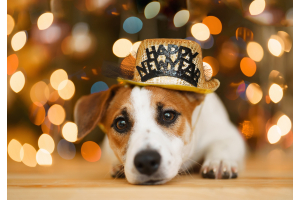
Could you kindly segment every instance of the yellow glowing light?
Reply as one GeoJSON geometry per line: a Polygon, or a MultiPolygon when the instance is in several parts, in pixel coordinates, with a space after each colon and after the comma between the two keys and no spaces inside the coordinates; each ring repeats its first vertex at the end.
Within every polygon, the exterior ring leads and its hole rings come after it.
{"type": "Polygon", "coordinates": [[[280,128],[281,132],[281,136],[286,135],[291,130],[292,124],[292,123],[288,116],[284,115],[283,115],[278,119],[277,124],[277,126],[280,128]]]}
{"type": "Polygon", "coordinates": [[[203,24],[207,25],[207,26],[209,29],[211,34],[216,35],[220,33],[221,33],[222,29],[222,24],[221,22],[217,17],[213,16],[208,16],[203,19],[203,24]]]}
{"type": "Polygon", "coordinates": [[[39,149],[37,153],[36,154],[36,160],[39,165],[52,165],[52,157],[48,151],[44,149],[39,149]]]}
{"type": "Polygon", "coordinates": [[[206,40],[210,37],[210,33],[209,29],[205,24],[201,23],[197,23],[193,25],[191,29],[191,32],[193,36],[194,37],[199,40],[201,41],[205,41],[206,40]]]}
{"type": "Polygon", "coordinates": [[[122,38],[123,39],[118,39],[114,44],[112,49],[114,54],[118,57],[126,57],[130,52],[132,45],[132,44],[128,39],[122,38]]]}
{"type": "MultiPolygon", "coordinates": [[[[59,86],[61,82],[63,82],[63,81],[68,79],[68,75],[66,71],[62,69],[59,69],[55,71],[51,74],[50,79],[51,86],[56,90],[58,90],[59,86]]],[[[61,88],[63,85],[60,86],[61,88]]],[[[66,84],[68,83],[66,82],[65,82],[66,84]]]]}
{"type": "Polygon", "coordinates": [[[8,154],[10,157],[12,159],[17,162],[21,162],[24,155],[22,154],[25,152],[21,151],[22,147],[22,145],[17,140],[13,139],[9,142],[8,147],[8,154]]]}
{"type": "Polygon", "coordinates": [[[13,31],[15,24],[14,20],[12,16],[7,14],[7,35],[11,34],[12,30],[13,31]]]}
{"type": "Polygon", "coordinates": [[[11,44],[13,50],[16,51],[20,50],[25,44],[27,39],[27,35],[26,35],[25,31],[22,31],[18,32],[12,37],[11,44]]]}
{"type": "Polygon", "coordinates": [[[25,78],[24,74],[20,71],[19,71],[15,73],[11,76],[10,81],[10,86],[13,91],[17,93],[21,91],[23,88],[25,84],[25,78]]]}
{"type": "Polygon", "coordinates": [[[50,27],[53,22],[54,17],[52,13],[48,12],[43,14],[38,18],[37,25],[40,30],[44,30],[50,27]]]}
{"type": "Polygon", "coordinates": [[[251,104],[256,104],[262,99],[263,93],[259,85],[255,83],[251,83],[251,85],[250,83],[246,90],[246,95],[251,104]]]}
{"type": "Polygon", "coordinates": [[[75,87],[74,83],[70,80],[66,80],[62,81],[59,85],[58,89],[58,93],[61,98],[65,100],[68,100],[72,98],[75,92],[75,87]]]}
{"type": "Polygon", "coordinates": [[[35,83],[32,87],[30,91],[30,97],[32,101],[32,102],[36,104],[37,102],[42,104],[43,105],[48,101],[50,93],[49,90],[48,86],[45,82],[41,81],[40,81],[36,83],[35,83]]]}
{"type": "Polygon", "coordinates": [[[250,58],[255,61],[258,62],[260,62],[262,60],[264,53],[263,49],[260,44],[259,44],[255,42],[249,42],[247,46],[247,52],[250,58]]]}
{"type": "Polygon", "coordinates": [[[284,51],[286,52],[290,52],[290,51],[292,47],[292,42],[290,37],[289,34],[283,31],[278,31],[278,36],[283,40],[284,44],[284,51]]]}
{"type": "Polygon", "coordinates": [[[45,118],[45,110],[42,104],[38,102],[36,102],[32,104],[29,109],[29,117],[33,124],[38,125],[38,126],[42,124],[45,118]]]}
{"type": "Polygon", "coordinates": [[[283,91],[281,87],[277,84],[272,84],[269,90],[269,95],[271,100],[275,103],[277,103],[282,99],[283,95],[283,91]]]}
{"type": "Polygon", "coordinates": [[[44,149],[48,151],[50,154],[54,151],[55,145],[53,138],[49,135],[47,134],[43,134],[39,137],[38,141],[38,145],[40,149],[44,149]]]}
{"type": "Polygon", "coordinates": [[[64,108],[61,105],[55,104],[51,106],[48,111],[48,117],[49,121],[55,125],[58,125],[62,124],[65,119],[65,115],[66,115],[64,108]]]}
{"type": "Polygon", "coordinates": [[[182,10],[178,11],[175,15],[173,20],[175,28],[176,27],[181,27],[185,25],[188,21],[190,16],[190,14],[188,10],[182,10]]]}
{"type": "Polygon", "coordinates": [[[271,36],[271,37],[268,42],[268,48],[271,54],[277,57],[279,57],[283,54],[284,50],[284,44],[283,40],[278,36],[275,35],[271,36]]]}
{"type": "Polygon", "coordinates": [[[90,162],[95,162],[99,160],[101,156],[101,150],[99,146],[99,145],[94,142],[90,141],[84,142],[81,148],[81,153],[84,159],[90,162]]]}
{"type": "Polygon", "coordinates": [[[72,122],[68,122],[63,126],[62,130],[62,134],[65,139],[70,142],[75,142],[77,140],[78,130],[78,129],[76,124],[72,122]]]}
{"type": "Polygon", "coordinates": [[[25,165],[31,167],[35,167],[37,163],[36,160],[36,151],[34,147],[32,145],[25,143],[23,146],[21,152],[23,149],[24,155],[22,161],[25,165]]]}
{"type": "Polygon", "coordinates": [[[153,18],[159,13],[160,9],[160,3],[158,2],[154,2],[156,1],[148,3],[146,7],[145,6],[144,14],[146,19],[150,19],[153,18]]]}
{"type": "Polygon", "coordinates": [[[281,136],[281,132],[280,128],[276,125],[273,125],[269,130],[267,136],[268,140],[270,144],[274,144],[278,142],[280,140],[281,136]]]}
{"type": "Polygon", "coordinates": [[[137,52],[138,49],[141,43],[141,41],[137,41],[139,42],[136,42],[132,45],[131,50],[132,51],[137,52]]]}
{"type": "Polygon", "coordinates": [[[265,7],[265,0],[255,0],[250,4],[249,9],[249,11],[251,15],[256,15],[260,14],[264,11],[265,7]]]}

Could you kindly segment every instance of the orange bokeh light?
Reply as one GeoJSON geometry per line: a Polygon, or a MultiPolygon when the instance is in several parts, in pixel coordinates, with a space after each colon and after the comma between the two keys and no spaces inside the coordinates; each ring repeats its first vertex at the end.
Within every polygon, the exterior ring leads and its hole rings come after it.
{"type": "Polygon", "coordinates": [[[99,160],[101,156],[101,150],[99,146],[99,145],[94,142],[90,141],[88,141],[84,143],[81,148],[81,153],[84,159],[90,162],[95,162],[99,160]]]}
{"type": "Polygon", "coordinates": [[[241,60],[240,64],[241,72],[242,70],[243,74],[249,77],[251,77],[255,74],[256,70],[256,65],[254,61],[251,58],[245,57],[241,60]]]}
{"type": "Polygon", "coordinates": [[[40,125],[44,122],[45,116],[45,110],[43,106],[43,105],[38,102],[35,102],[30,106],[29,111],[29,117],[32,123],[36,125],[40,125]]]}
{"type": "Polygon", "coordinates": [[[204,18],[202,23],[206,25],[209,29],[211,34],[213,35],[217,35],[217,34],[221,33],[222,29],[222,24],[221,22],[217,17],[213,16],[208,16],[204,18]]]}
{"type": "Polygon", "coordinates": [[[55,104],[51,106],[48,111],[48,117],[49,121],[55,125],[59,125],[62,124],[65,119],[66,114],[64,109],[61,105],[55,104]]]}
{"type": "Polygon", "coordinates": [[[12,75],[15,72],[18,67],[19,62],[18,58],[16,54],[13,54],[7,57],[7,73],[8,75],[12,75]]]}
{"type": "Polygon", "coordinates": [[[219,64],[218,60],[213,57],[209,56],[207,56],[203,58],[203,62],[205,62],[209,64],[212,68],[213,73],[212,76],[214,76],[218,73],[219,69],[219,64]]]}

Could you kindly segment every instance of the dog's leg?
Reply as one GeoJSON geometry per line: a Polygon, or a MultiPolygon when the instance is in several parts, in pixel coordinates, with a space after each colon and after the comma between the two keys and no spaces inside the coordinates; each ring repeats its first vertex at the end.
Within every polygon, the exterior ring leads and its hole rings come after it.
{"type": "Polygon", "coordinates": [[[102,159],[109,163],[111,166],[110,175],[114,178],[125,178],[124,170],[124,166],[120,162],[115,155],[112,149],[110,148],[109,143],[107,136],[105,136],[105,137],[102,144],[102,148],[103,154],[102,159]]]}

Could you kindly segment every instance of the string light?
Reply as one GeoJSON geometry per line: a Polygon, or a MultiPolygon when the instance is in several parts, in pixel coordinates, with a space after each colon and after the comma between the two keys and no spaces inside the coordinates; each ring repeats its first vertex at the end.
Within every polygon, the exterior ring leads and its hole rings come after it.
{"type": "Polygon", "coordinates": [[[62,124],[65,119],[66,114],[64,109],[61,105],[55,104],[51,106],[48,111],[48,115],[49,121],[55,125],[59,125],[62,124]]]}
{"type": "Polygon", "coordinates": [[[269,130],[267,135],[269,143],[271,144],[275,144],[276,143],[280,140],[281,136],[281,132],[278,126],[277,125],[273,125],[269,130]]]}
{"type": "Polygon", "coordinates": [[[113,53],[118,57],[127,57],[125,56],[129,55],[130,51],[132,47],[132,43],[127,39],[123,38],[121,39],[119,39],[114,43],[113,48],[113,53]]]}
{"type": "Polygon", "coordinates": [[[249,11],[251,15],[258,15],[262,13],[264,11],[266,3],[265,4],[265,0],[255,0],[253,1],[252,1],[249,7],[249,11]]]}
{"type": "Polygon", "coordinates": [[[15,73],[11,76],[10,81],[10,86],[12,90],[16,93],[20,92],[23,88],[25,84],[25,78],[24,74],[20,71],[19,71],[15,73]]]}
{"type": "Polygon", "coordinates": [[[210,33],[209,29],[205,24],[201,23],[197,23],[193,25],[191,29],[191,32],[193,36],[194,37],[199,40],[201,41],[205,41],[206,40],[210,37],[210,33]]]}
{"type": "Polygon", "coordinates": [[[53,22],[54,18],[53,14],[49,12],[43,14],[38,18],[37,25],[40,30],[44,30],[50,27],[53,22]]]}
{"type": "Polygon", "coordinates": [[[287,134],[288,134],[291,129],[292,125],[292,123],[288,116],[287,115],[283,115],[278,119],[277,124],[277,126],[280,128],[281,132],[281,136],[283,136],[287,134]]]}
{"type": "Polygon", "coordinates": [[[18,51],[23,48],[23,47],[25,44],[27,40],[27,36],[25,32],[26,31],[19,31],[21,32],[17,32],[12,38],[11,43],[12,48],[14,51],[18,51]]]}
{"type": "Polygon", "coordinates": [[[260,62],[262,60],[264,53],[263,49],[260,44],[259,44],[256,42],[249,42],[247,46],[247,52],[250,58],[257,62],[260,62]]]}
{"type": "Polygon", "coordinates": [[[150,19],[153,18],[159,13],[160,9],[160,3],[155,1],[153,2],[148,3],[146,7],[145,6],[144,14],[146,19],[150,19]]]}
{"type": "Polygon", "coordinates": [[[76,124],[72,122],[68,122],[63,126],[62,130],[62,134],[65,139],[70,142],[75,142],[77,140],[78,130],[78,129],[76,124]]]}
{"type": "Polygon", "coordinates": [[[23,149],[21,152],[22,146],[19,141],[18,141],[14,139],[13,139],[9,142],[8,147],[8,154],[11,159],[17,162],[21,162],[23,158],[24,154],[24,153],[23,149]]]}
{"type": "Polygon", "coordinates": [[[181,10],[177,12],[174,17],[173,22],[175,27],[181,27],[185,25],[188,21],[190,16],[190,14],[188,10],[181,10]]]}
{"type": "Polygon", "coordinates": [[[25,143],[22,148],[23,153],[20,153],[24,155],[22,161],[26,166],[31,167],[35,167],[37,165],[36,156],[36,151],[35,149],[32,145],[25,143]]]}
{"type": "Polygon", "coordinates": [[[7,35],[10,35],[14,28],[15,24],[15,22],[12,16],[8,14],[7,15],[7,35]]]}
{"type": "Polygon", "coordinates": [[[53,138],[49,135],[47,134],[43,134],[39,137],[38,141],[38,145],[40,149],[44,149],[51,154],[54,151],[55,145],[53,138]]]}
{"type": "Polygon", "coordinates": [[[275,103],[277,103],[282,99],[283,95],[283,91],[281,87],[277,84],[272,84],[269,90],[269,95],[271,100],[275,103]]]}
{"type": "Polygon", "coordinates": [[[220,34],[222,30],[222,24],[221,22],[217,17],[213,16],[208,16],[204,18],[202,23],[206,25],[209,28],[210,34],[215,35],[220,34]]]}

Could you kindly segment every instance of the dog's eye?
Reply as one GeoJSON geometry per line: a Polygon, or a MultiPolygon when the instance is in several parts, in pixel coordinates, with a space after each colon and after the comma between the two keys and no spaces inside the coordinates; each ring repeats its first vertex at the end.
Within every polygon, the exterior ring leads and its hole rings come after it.
{"type": "Polygon", "coordinates": [[[117,131],[121,133],[125,132],[126,131],[128,127],[128,123],[125,118],[121,117],[118,118],[114,121],[113,126],[115,129],[117,131]]]}
{"type": "Polygon", "coordinates": [[[169,122],[173,120],[174,120],[176,114],[174,112],[170,111],[167,111],[163,113],[163,120],[169,122]]]}

